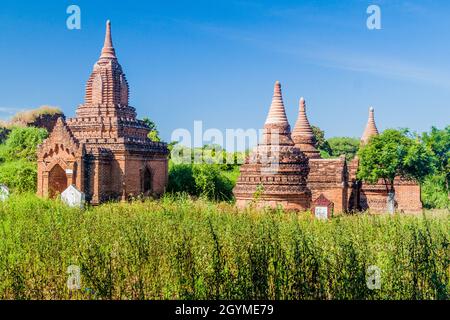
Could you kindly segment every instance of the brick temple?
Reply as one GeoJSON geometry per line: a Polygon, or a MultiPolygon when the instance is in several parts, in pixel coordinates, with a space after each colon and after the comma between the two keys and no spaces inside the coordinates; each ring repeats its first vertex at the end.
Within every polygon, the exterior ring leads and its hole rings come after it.
{"type": "MultiPolygon", "coordinates": [[[[264,127],[262,142],[255,148],[240,169],[240,176],[234,190],[237,206],[243,207],[256,202],[258,207],[268,206],[275,207],[279,205],[286,209],[300,210],[311,209],[316,201],[326,199],[332,204],[335,213],[368,210],[375,212],[387,212],[388,187],[382,180],[375,184],[369,184],[358,181],[356,176],[359,163],[358,157],[348,162],[343,155],[336,159],[322,159],[319,152],[315,146],[316,141],[310,124],[307,117],[305,100],[301,97],[297,121],[292,132],[285,112],[280,83],[276,81],[272,102],[264,127]],[[274,140],[271,136],[278,136],[274,140]]],[[[398,211],[411,212],[420,211],[422,207],[420,196],[420,186],[415,182],[397,178],[395,183],[396,197],[396,206],[398,211]]],[[[361,139],[361,144],[366,144],[371,137],[378,134],[374,116],[374,109],[370,108],[368,121],[361,139]]]]}
{"type": "Polygon", "coordinates": [[[38,148],[38,181],[37,192],[39,196],[52,197],[62,193],[68,186],[73,185],[86,194],[86,200],[95,205],[108,200],[126,199],[138,196],[161,195],[165,190],[168,180],[168,151],[166,143],[152,142],[147,136],[150,130],[143,121],[138,120],[135,108],[129,105],[129,86],[115,53],[111,35],[111,25],[109,20],[106,25],[106,33],[104,43],[99,60],[95,64],[86,85],[85,102],[77,108],[75,117],[65,120],[61,116],[57,121],[50,135],[38,148]]]}

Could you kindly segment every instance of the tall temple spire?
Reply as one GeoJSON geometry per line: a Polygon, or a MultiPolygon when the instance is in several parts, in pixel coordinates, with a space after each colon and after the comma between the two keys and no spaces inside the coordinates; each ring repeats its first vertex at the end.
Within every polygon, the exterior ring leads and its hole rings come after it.
{"type": "Polygon", "coordinates": [[[292,138],[296,146],[302,151],[310,158],[320,158],[320,152],[316,149],[315,145],[316,141],[312,128],[308,120],[306,113],[306,105],[305,100],[302,96],[299,103],[299,109],[298,118],[292,133],[292,138]]]}
{"type": "Polygon", "coordinates": [[[370,106],[369,111],[369,116],[367,124],[361,139],[361,143],[363,144],[367,144],[369,140],[372,136],[380,134],[376,126],[374,115],[374,108],[370,106]]]}
{"type": "Polygon", "coordinates": [[[289,126],[288,120],[286,114],[282,96],[281,85],[279,81],[276,81],[274,87],[274,92],[269,112],[265,124],[268,125],[273,124],[289,126]]]}
{"type": "Polygon", "coordinates": [[[106,31],[105,36],[104,45],[102,49],[100,59],[116,59],[115,50],[113,46],[111,32],[111,24],[110,20],[107,20],[106,25],[106,31]]]}
{"type": "Polygon", "coordinates": [[[114,114],[121,113],[121,117],[132,119],[135,117],[135,110],[131,108],[122,108],[128,106],[129,90],[128,83],[116,56],[112,41],[111,30],[111,23],[108,19],[106,23],[106,29],[104,43],[99,60],[95,64],[92,72],[87,82],[86,87],[85,104],[77,109],[77,116],[87,117],[93,114],[114,114]]]}
{"type": "Polygon", "coordinates": [[[266,121],[264,125],[264,129],[263,142],[268,145],[293,145],[290,135],[290,126],[286,114],[282,96],[281,85],[279,81],[275,81],[274,90],[272,101],[266,121]]]}

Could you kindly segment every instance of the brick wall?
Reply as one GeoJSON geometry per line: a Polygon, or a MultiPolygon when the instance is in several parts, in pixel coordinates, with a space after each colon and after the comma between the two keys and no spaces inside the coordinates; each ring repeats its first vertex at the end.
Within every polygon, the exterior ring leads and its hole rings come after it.
{"type": "Polygon", "coordinates": [[[334,203],[334,213],[341,213],[347,210],[348,193],[347,178],[347,171],[345,158],[340,158],[338,159],[309,159],[309,166],[310,168],[307,185],[311,191],[312,201],[318,198],[322,194],[328,199],[334,203]]]}

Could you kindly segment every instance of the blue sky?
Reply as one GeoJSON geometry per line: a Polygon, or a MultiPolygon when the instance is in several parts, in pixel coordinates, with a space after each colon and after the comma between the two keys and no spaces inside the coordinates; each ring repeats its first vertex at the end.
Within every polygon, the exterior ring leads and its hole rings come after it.
{"type": "Polygon", "coordinates": [[[366,123],[369,106],[374,105],[379,129],[394,127],[408,127],[416,131],[427,131],[432,125],[443,127],[450,122],[450,2],[425,0],[417,1],[398,0],[382,1],[265,1],[243,0],[141,1],[18,1],[2,0],[0,7],[0,43],[1,79],[0,118],[6,118],[17,110],[32,108],[47,104],[61,107],[68,117],[73,116],[76,108],[84,100],[84,87],[93,65],[98,58],[103,42],[105,21],[111,18],[113,39],[118,57],[130,84],[130,104],[137,108],[139,117],[148,116],[155,120],[164,139],[168,141],[173,130],[179,128],[193,129],[194,120],[203,120],[203,128],[262,128],[270,104],[274,81],[282,82],[285,105],[292,127],[295,123],[299,97],[305,96],[310,122],[324,129],[327,136],[360,136],[366,123]],[[66,9],[72,3],[81,7],[81,30],[67,30],[66,25],[66,9]],[[370,30],[366,28],[367,7],[372,4],[380,5],[382,30],[370,30]]]}

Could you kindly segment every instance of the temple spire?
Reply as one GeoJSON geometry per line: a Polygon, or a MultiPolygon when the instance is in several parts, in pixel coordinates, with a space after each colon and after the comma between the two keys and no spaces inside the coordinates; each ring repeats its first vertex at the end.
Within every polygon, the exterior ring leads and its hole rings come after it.
{"type": "Polygon", "coordinates": [[[293,145],[290,135],[290,126],[287,118],[283,101],[282,96],[281,85],[279,81],[276,81],[274,88],[274,92],[271,105],[264,127],[263,143],[270,145],[293,145]]]}
{"type": "Polygon", "coordinates": [[[304,137],[308,137],[309,139],[314,140],[314,135],[306,114],[306,105],[305,101],[303,97],[301,97],[299,104],[299,111],[298,118],[293,131],[292,136],[298,136],[300,135],[304,137]]]}
{"type": "Polygon", "coordinates": [[[285,109],[282,97],[281,85],[279,81],[276,81],[274,88],[274,92],[269,112],[265,124],[268,125],[274,124],[286,126],[289,126],[288,120],[285,111],[285,109]]]}
{"type": "Polygon", "coordinates": [[[369,116],[367,124],[361,139],[361,143],[363,144],[367,144],[371,137],[375,135],[378,135],[379,133],[378,129],[377,129],[374,117],[374,108],[370,106],[369,111],[369,116]]]}
{"type": "Polygon", "coordinates": [[[100,59],[116,59],[115,50],[113,46],[111,32],[111,24],[110,20],[107,20],[106,25],[106,31],[105,36],[104,45],[102,49],[100,59]]]}
{"type": "Polygon", "coordinates": [[[320,158],[320,152],[315,148],[316,140],[312,128],[308,120],[306,113],[306,105],[305,100],[302,96],[299,103],[299,111],[297,121],[295,125],[294,129],[292,133],[292,138],[296,146],[302,151],[310,158],[320,158]]]}

